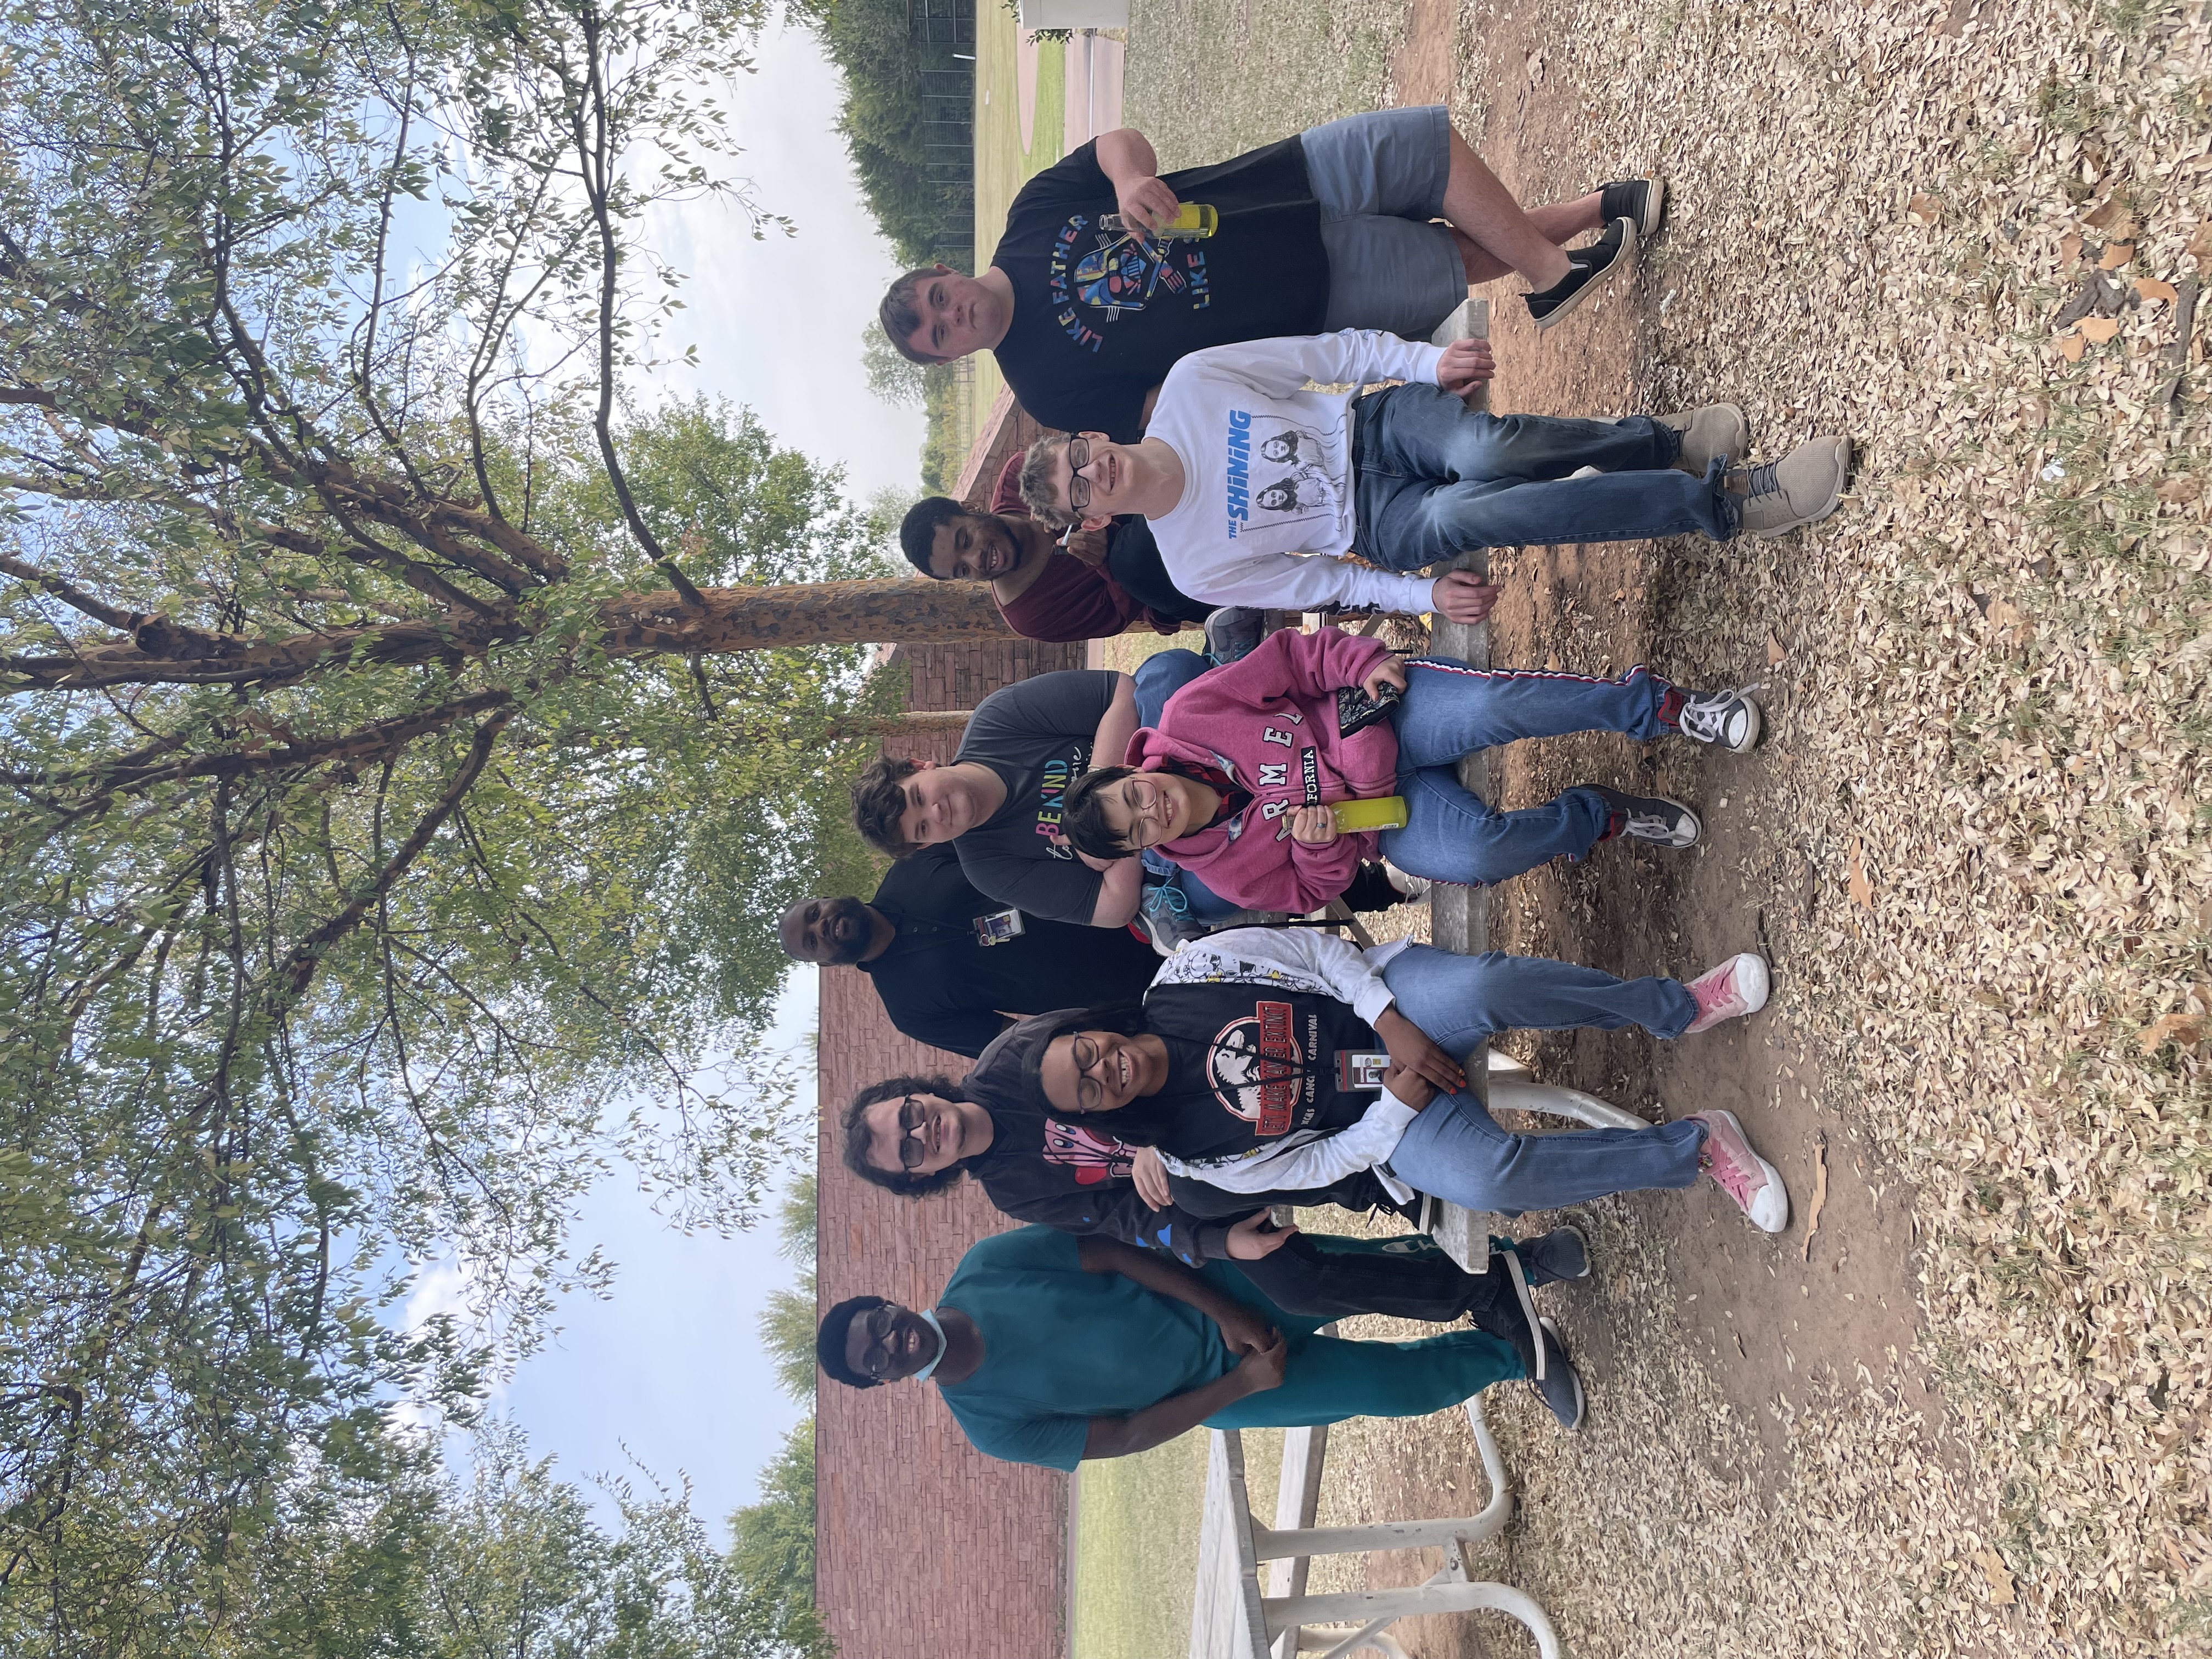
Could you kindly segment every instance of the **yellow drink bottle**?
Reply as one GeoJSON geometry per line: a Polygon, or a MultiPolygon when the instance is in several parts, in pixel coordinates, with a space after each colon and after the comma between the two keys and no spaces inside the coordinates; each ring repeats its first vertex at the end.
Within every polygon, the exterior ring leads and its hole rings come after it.
{"type": "Polygon", "coordinates": [[[1408,806],[1404,796],[1394,795],[1381,798],[1334,802],[1330,808],[1339,831],[1360,831],[1404,827],[1408,822],[1408,806]]]}
{"type": "MultiPolygon", "coordinates": [[[[1158,240],[1178,239],[1194,240],[1210,237],[1218,230],[1218,211],[1212,204],[1182,202],[1176,216],[1148,235],[1158,240]]],[[[1099,216],[1099,228],[1109,232],[1126,232],[1132,228],[1121,214],[1111,213],[1099,216]]]]}

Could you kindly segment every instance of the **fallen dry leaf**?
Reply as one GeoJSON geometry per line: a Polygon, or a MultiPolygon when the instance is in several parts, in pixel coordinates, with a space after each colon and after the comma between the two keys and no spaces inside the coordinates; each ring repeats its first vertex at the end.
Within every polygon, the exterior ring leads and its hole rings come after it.
{"type": "Polygon", "coordinates": [[[2135,247],[2133,243],[2115,243],[2107,246],[2100,260],[2098,269],[2105,270],[2113,270],[2130,262],[2134,256],[2135,247]]]}
{"type": "Polygon", "coordinates": [[[2203,1039],[2206,1029],[2206,1017],[2201,1014],[2176,1012],[2163,1016],[2143,1030],[2139,1040],[2144,1053],[2153,1054],[2169,1042],[2181,1047],[2193,1047],[2203,1039]]]}
{"type": "Polygon", "coordinates": [[[2140,277],[2136,280],[2133,285],[2139,296],[2146,301],[2161,301],[2170,306],[2179,302],[2179,295],[2173,286],[2161,280],[2149,277],[2140,277]]]}
{"type": "Polygon", "coordinates": [[[2123,200],[2116,196],[2084,216],[2084,222],[2094,228],[2104,232],[2113,240],[2119,240],[2133,237],[2136,225],[2123,200]]]}
{"type": "Polygon", "coordinates": [[[1788,653],[1773,632],[1770,631],[1766,640],[1766,657],[1770,666],[1778,665],[1784,661],[1788,653]]]}
{"type": "Polygon", "coordinates": [[[1847,891],[1853,901],[1870,910],[1873,907],[1874,888],[1864,870],[1863,838],[1854,838],[1847,868],[1847,891]]]}
{"type": "Polygon", "coordinates": [[[2107,343],[2116,337],[2120,328],[2120,320],[2114,318],[2087,318],[2079,325],[2081,334],[2090,342],[2097,343],[2107,343]]]}
{"type": "Polygon", "coordinates": [[[2061,240],[2058,251],[2061,266],[2071,265],[2079,258],[2083,245],[2083,240],[2078,233],[2069,233],[2061,240]]]}
{"type": "Polygon", "coordinates": [[[1933,195],[1922,194],[1912,197],[1908,205],[1908,216],[1921,225],[1932,225],[1940,218],[1942,206],[1941,198],[1933,195]]]}
{"type": "Polygon", "coordinates": [[[1814,1137],[1815,1170],[1814,1192],[1808,1210],[1807,1229],[1802,1249],[1802,1258],[1809,1263],[1811,1247],[1827,1196],[1826,1136],[1825,1131],[1818,1131],[1814,1137]]]}
{"type": "Polygon", "coordinates": [[[2157,499],[2168,503],[2185,503],[2200,498],[2203,488],[2202,476],[2190,472],[2166,479],[2156,488],[2157,499]]]}
{"type": "Polygon", "coordinates": [[[1990,1601],[1993,1605],[2011,1605],[2016,1597],[2014,1577],[2002,1558],[1996,1552],[1984,1550],[1975,1553],[1972,1559],[1981,1567],[1990,1589],[1990,1601]]]}
{"type": "Polygon", "coordinates": [[[2212,219],[2203,222],[2197,227],[2185,249],[2186,253],[2203,263],[2212,259],[2212,219]]]}
{"type": "Polygon", "coordinates": [[[2069,362],[2080,362],[2085,352],[2087,343],[2079,331],[2070,331],[2057,337],[2056,343],[2060,354],[2069,362]]]}

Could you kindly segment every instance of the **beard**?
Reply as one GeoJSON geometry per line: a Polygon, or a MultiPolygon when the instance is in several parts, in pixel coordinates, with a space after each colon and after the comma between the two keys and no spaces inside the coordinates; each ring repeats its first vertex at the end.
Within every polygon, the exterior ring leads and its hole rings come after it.
{"type": "Polygon", "coordinates": [[[856,897],[848,896],[837,899],[823,911],[820,923],[824,951],[819,959],[823,965],[850,965],[860,961],[873,932],[873,920],[866,904],[856,897]]]}

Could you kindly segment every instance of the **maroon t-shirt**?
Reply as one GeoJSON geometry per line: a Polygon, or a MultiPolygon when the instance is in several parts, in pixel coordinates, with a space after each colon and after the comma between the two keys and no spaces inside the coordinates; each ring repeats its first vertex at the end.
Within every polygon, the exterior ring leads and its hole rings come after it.
{"type": "MultiPolygon", "coordinates": [[[[994,601],[1009,626],[1024,637],[1049,642],[1079,641],[1114,637],[1134,623],[1141,620],[1160,634],[1175,634],[1182,624],[1146,608],[1127,593],[1107,572],[1065,552],[1054,552],[1029,586],[1010,604],[994,601]]],[[[1024,456],[1018,452],[1008,460],[999,478],[988,510],[993,514],[1030,516],[1018,491],[1018,477],[1024,456]]]]}

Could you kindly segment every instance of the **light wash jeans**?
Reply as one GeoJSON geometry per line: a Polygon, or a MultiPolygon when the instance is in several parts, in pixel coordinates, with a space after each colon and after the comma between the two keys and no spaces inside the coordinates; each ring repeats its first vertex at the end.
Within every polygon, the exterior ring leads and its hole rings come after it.
{"type": "MultiPolygon", "coordinates": [[[[1437,1099],[1415,1118],[1387,1161],[1390,1171],[1418,1190],[1469,1208],[1511,1214],[1562,1207],[1623,1191],[1686,1188],[1696,1181],[1705,1126],[1686,1118],[1643,1130],[1591,1129],[1548,1135],[1519,1134],[1502,1128],[1471,1092],[1437,1099]]],[[[1621,1028],[1634,1024],[1667,1040],[1680,1036],[1695,1018],[1695,1000],[1680,981],[1658,976],[1625,981],[1600,970],[1547,959],[1486,953],[1468,957],[1416,945],[1388,963],[1382,975],[1403,1015],[1455,1057],[1500,1030],[1512,1029],[1621,1028]]]]}
{"type": "Polygon", "coordinates": [[[1413,874],[1467,885],[1494,884],[1559,856],[1581,859],[1610,829],[1611,807],[1593,788],[1573,787],[1540,807],[1498,812],[1458,782],[1455,763],[1466,753],[1518,739],[1585,731],[1610,731],[1644,741],[1671,731],[1680,698],[1669,684],[1639,666],[1616,680],[1537,671],[1480,672],[1449,658],[1408,660],[1407,691],[1391,715],[1399,742],[1397,791],[1408,800],[1408,823],[1382,833],[1382,853],[1395,866],[1413,874]]]}
{"type": "Polygon", "coordinates": [[[1650,539],[1698,532],[1715,540],[1735,534],[1739,509],[1723,488],[1717,459],[1702,477],[1675,470],[1680,435],[1647,416],[1601,420],[1480,413],[1433,384],[1410,383],[1369,393],[1355,404],[1355,552],[1392,572],[1413,572],[1473,548],[1650,539]],[[1601,476],[1578,479],[1569,476],[1585,465],[1597,467],[1601,476]]]}

